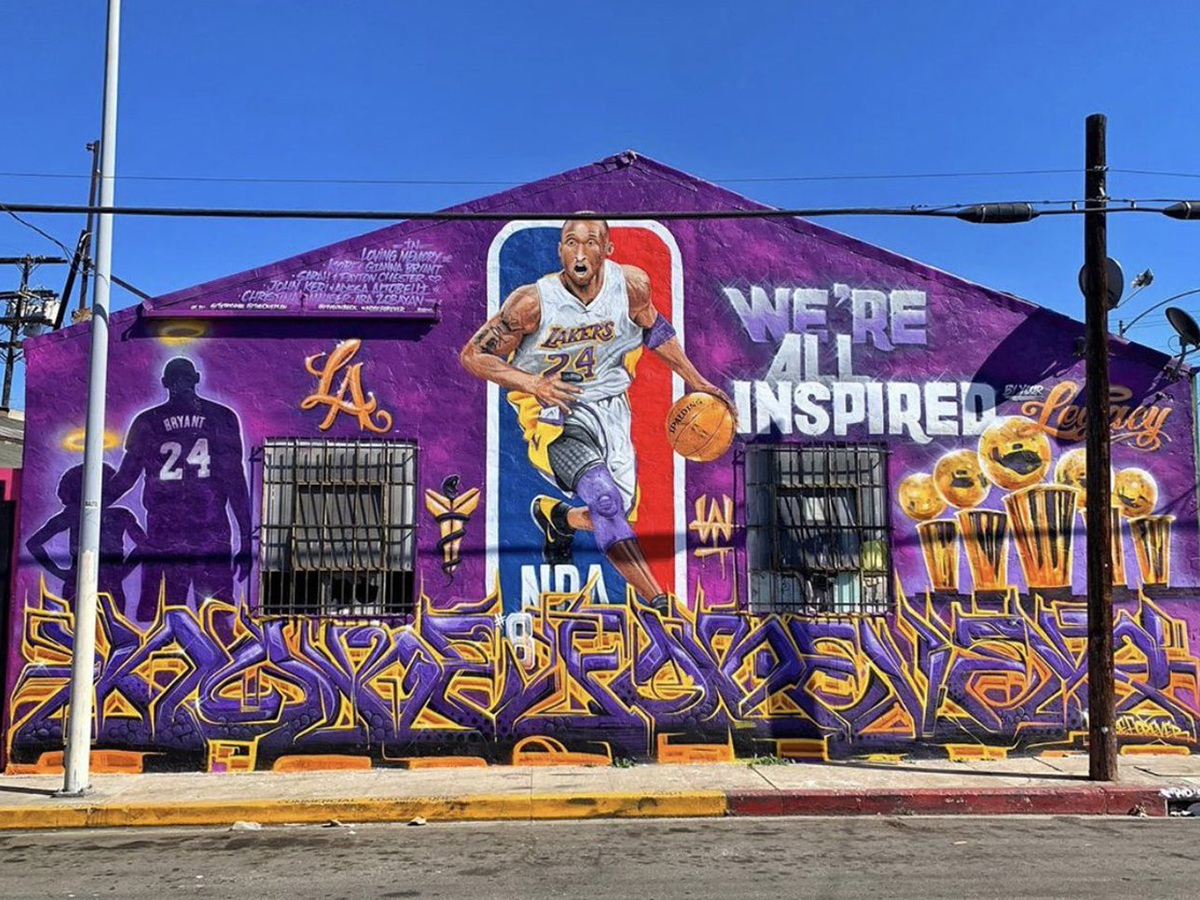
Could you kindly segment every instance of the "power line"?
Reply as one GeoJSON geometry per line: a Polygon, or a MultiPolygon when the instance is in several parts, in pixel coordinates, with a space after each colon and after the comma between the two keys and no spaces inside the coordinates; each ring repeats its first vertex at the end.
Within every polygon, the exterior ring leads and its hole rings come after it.
{"type": "MultiPolygon", "coordinates": [[[[188,182],[203,183],[321,184],[367,185],[431,185],[454,186],[509,186],[525,183],[521,181],[483,180],[399,179],[319,178],[236,177],[152,175],[118,175],[116,181],[188,182]]],[[[19,172],[0,172],[0,177],[73,180],[89,178],[91,176],[70,173],[19,172]]]]}
{"type": "MultiPolygon", "coordinates": [[[[599,219],[622,221],[646,219],[667,220],[691,220],[809,218],[840,216],[869,216],[957,218],[977,205],[961,204],[945,206],[772,208],[705,210],[657,210],[602,212],[488,211],[360,210],[233,208],[113,206],[109,207],[69,204],[0,203],[0,208],[10,213],[63,214],[93,213],[132,216],[202,218],[417,221],[556,221],[564,219],[599,219]]],[[[1001,205],[1030,207],[1051,202],[1070,205],[1063,208],[1038,210],[1036,215],[1084,215],[1083,201],[1026,201],[1001,205]]],[[[1164,209],[1138,205],[1145,201],[1130,200],[1123,206],[1108,206],[1106,212],[1163,213],[1164,209]]]]}
{"type": "Polygon", "coordinates": [[[799,176],[775,176],[728,178],[712,179],[720,183],[807,182],[870,180],[902,180],[943,179],[985,177],[1008,177],[1038,175],[1065,174],[1078,175],[1079,169],[1029,169],[1023,170],[958,172],[858,174],[799,176]]]}
{"type": "Polygon", "coordinates": [[[68,258],[74,256],[74,251],[71,250],[62,242],[36,225],[24,219],[15,211],[4,204],[0,204],[0,209],[6,212],[15,220],[20,224],[32,230],[61,249],[68,258]]]}
{"type": "MultiPolygon", "coordinates": [[[[503,186],[525,183],[518,180],[419,179],[379,179],[331,177],[309,178],[256,177],[131,174],[117,176],[118,181],[221,183],[368,185],[503,186]]],[[[1009,177],[1060,174],[1079,174],[1077,169],[1027,169],[987,171],[957,172],[809,175],[803,176],[772,176],[715,178],[711,180],[723,183],[817,182],[825,181],[945,179],[983,177],[1009,177]]],[[[0,177],[51,179],[83,179],[90,176],[70,173],[30,172],[0,172],[0,177]]]]}
{"type": "Polygon", "coordinates": [[[1200,178],[1200,173],[1179,172],[1118,168],[1113,168],[1108,171],[1126,174],[1132,174],[1165,177],[1171,177],[1195,179],[1200,178]]]}
{"type": "MultiPolygon", "coordinates": [[[[395,186],[468,186],[501,187],[523,184],[525,180],[412,178],[408,179],[325,177],[285,177],[124,174],[116,177],[118,181],[135,181],[181,183],[276,184],[395,186]]],[[[842,174],[722,177],[709,179],[721,183],[773,183],[920,180],[1065,175],[1077,175],[1080,170],[1071,168],[908,173],[850,173],[842,174]]],[[[2,171],[0,177],[57,180],[83,180],[91,176],[74,173],[2,171]]],[[[1107,170],[1112,173],[1197,179],[1200,173],[1113,167],[1107,170]]]]}
{"type": "MultiPolygon", "coordinates": [[[[22,218],[16,212],[25,210],[15,209],[0,202],[0,210],[6,212],[15,220],[22,225],[32,230],[61,249],[68,259],[74,257],[75,251],[71,250],[62,242],[36,225],[22,218]]],[[[109,279],[114,283],[142,299],[151,299],[151,295],[112,274],[109,279]]],[[[64,297],[62,301],[66,302],[68,298],[64,297]]],[[[85,267],[88,265],[85,260],[85,267]]]]}

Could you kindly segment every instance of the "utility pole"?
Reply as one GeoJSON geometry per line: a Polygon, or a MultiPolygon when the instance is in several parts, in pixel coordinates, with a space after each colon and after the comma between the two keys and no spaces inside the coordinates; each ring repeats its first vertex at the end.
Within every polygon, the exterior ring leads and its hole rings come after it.
{"type": "Polygon", "coordinates": [[[21,267],[21,280],[19,290],[0,292],[0,302],[3,313],[0,317],[0,325],[6,326],[8,331],[7,340],[2,343],[4,372],[2,393],[0,393],[0,410],[7,412],[10,408],[13,378],[17,363],[20,358],[23,335],[54,325],[54,307],[60,296],[54,291],[30,288],[30,279],[36,266],[47,263],[60,264],[66,261],[58,257],[26,256],[22,257],[0,257],[0,265],[13,264],[21,267]]]}
{"type": "Polygon", "coordinates": [[[1088,663],[1089,779],[1097,781],[1116,781],[1118,776],[1115,719],[1112,577],[1111,453],[1109,423],[1109,383],[1107,241],[1106,218],[1106,116],[1094,113],[1086,119],[1086,158],[1084,236],[1087,423],[1086,428],[1086,497],[1088,663]]]}
{"type": "MultiPolygon", "coordinates": [[[[101,497],[109,333],[108,312],[110,295],[113,213],[99,213],[96,240],[96,262],[84,445],[84,471],[80,521],[69,709],[64,757],[64,784],[61,797],[81,796],[89,788],[93,703],[101,497]]],[[[114,204],[117,97],[120,18],[120,0],[109,0],[100,156],[101,166],[99,197],[100,206],[110,209],[114,204]]]]}
{"type": "MultiPolygon", "coordinates": [[[[83,250],[81,286],[78,309],[74,315],[75,321],[88,315],[87,300],[89,271],[94,267],[94,214],[89,208],[85,225],[86,243],[83,250]]],[[[99,161],[100,145],[99,140],[87,143],[86,148],[92,154],[92,167],[89,191],[89,207],[94,206],[100,177],[100,165],[99,161]]]]}

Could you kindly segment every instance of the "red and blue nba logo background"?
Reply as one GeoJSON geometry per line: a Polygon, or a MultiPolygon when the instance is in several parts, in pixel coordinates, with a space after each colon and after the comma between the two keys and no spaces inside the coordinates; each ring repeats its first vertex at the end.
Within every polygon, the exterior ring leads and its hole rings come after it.
{"type": "MultiPolygon", "coordinates": [[[[626,582],[598,550],[590,533],[577,532],[572,565],[547,565],[542,558],[543,535],[530,516],[530,504],[539,493],[564,500],[564,494],[531,464],[515,411],[501,388],[488,384],[488,457],[487,574],[489,590],[498,584],[506,614],[537,605],[546,593],[577,593],[591,582],[593,599],[615,603],[626,602],[626,582]]],[[[654,575],[663,588],[683,599],[685,583],[684,461],[672,452],[665,438],[665,424],[672,402],[682,394],[683,384],[655,354],[644,350],[638,359],[629,396],[632,413],[632,439],[637,459],[637,504],[633,527],[654,575]]],[[[488,316],[494,315],[513,290],[563,268],[558,254],[561,222],[512,222],[494,239],[488,259],[488,316]]],[[[655,222],[609,223],[614,262],[638,266],[649,275],[654,304],[682,336],[682,268],[677,246],[666,228],[655,222]]],[[[566,499],[572,505],[581,505],[577,499],[566,499]]]]}

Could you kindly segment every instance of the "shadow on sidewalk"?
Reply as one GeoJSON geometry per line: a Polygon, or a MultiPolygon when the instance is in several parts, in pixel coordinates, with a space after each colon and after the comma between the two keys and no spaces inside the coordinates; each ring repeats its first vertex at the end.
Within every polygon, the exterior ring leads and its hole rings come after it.
{"type": "Polygon", "coordinates": [[[44,789],[5,785],[0,785],[0,793],[10,793],[25,794],[49,797],[54,797],[58,791],[51,789],[44,789]]]}

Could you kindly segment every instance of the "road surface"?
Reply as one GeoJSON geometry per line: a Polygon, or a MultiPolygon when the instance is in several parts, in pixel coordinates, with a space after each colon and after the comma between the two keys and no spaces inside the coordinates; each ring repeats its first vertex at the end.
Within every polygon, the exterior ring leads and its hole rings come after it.
{"type": "Polygon", "coordinates": [[[673,898],[896,898],[1087,898],[1194,898],[1200,895],[1200,820],[1011,817],[718,819],[371,826],[277,827],[254,831],[159,829],[0,833],[0,898],[241,898],[293,900],[297,898],[493,898],[533,900],[544,898],[669,900],[673,898]]]}

